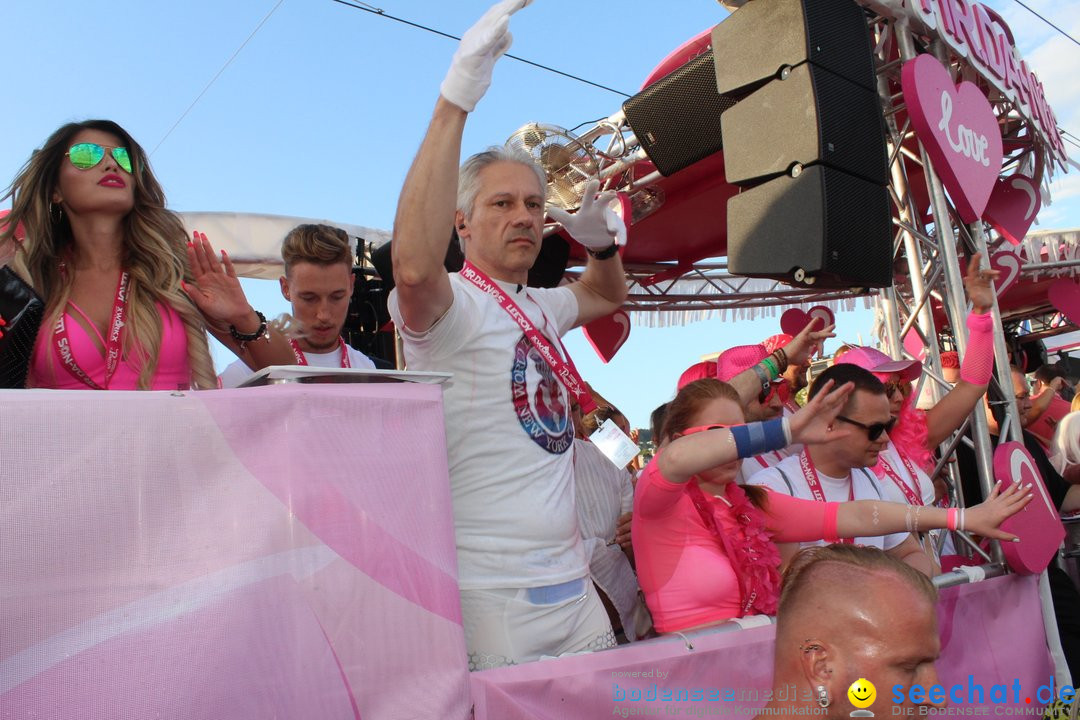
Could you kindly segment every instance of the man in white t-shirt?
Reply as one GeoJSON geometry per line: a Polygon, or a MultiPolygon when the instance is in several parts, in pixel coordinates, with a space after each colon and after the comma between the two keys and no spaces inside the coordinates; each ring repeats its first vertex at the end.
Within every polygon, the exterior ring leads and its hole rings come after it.
{"type": "MultiPolygon", "coordinates": [[[[852,433],[838,433],[838,439],[805,446],[802,452],[750,477],[749,483],[766,486],[772,490],[803,499],[836,502],[855,500],[873,500],[900,501],[893,489],[870,471],[889,442],[888,431],[893,425],[884,385],[868,371],[851,364],[838,364],[828,369],[816,378],[810,389],[809,398],[813,397],[830,378],[839,387],[851,381],[855,388],[836,421],[855,427],[852,433]]],[[[878,547],[928,575],[933,576],[933,567],[917,541],[909,532],[881,536],[854,538],[856,544],[878,547]]],[[[800,545],[780,545],[785,562],[799,549],[800,545]]],[[[801,543],[802,548],[823,542],[801,543]]]]}
{"type": "MultiPolygon", "coordinates": [[[[297,364],[328,368],[359,368],[374,369],[374,364],[366,355],[345,344],[341,336],[353,290],[354,276],[352,271],[353,257],[348,235],[344,230],[326,225],[304,224],[291,230],[283,242],[281,251],[285,273],[280,279],[281,294],[292,303],[292,315],[299,325],[299,335],[291,341],[297,364]]],[[[228,366],[219,377],[222,388],[235,388],[252,373],[251,369],[238,359],[228,366]]]]}
{"type": "Polygon", "coordinates": [[[391,246],[395,284],[387,305],[403,340],[408,369],[448,371],[454,375],[444,388],[447,442],[463,615],[470,669],[476,670],[534,660],[540,657],[613,646],[614,638],[605,611],[591,582],[575,510],[572,449],[574,436],[566,382],[588,395],[583,382],[566,367],[560,337],[572,328],[615,311],[626,298],[626,283],[616,240],[626,235],[623,223],[609,208],[610,194],[596,195],[597,183],[587,185],[580,209],[575,214],[546,209],[589,254],[581,280],[551,290],[527,288],[528,274],[540,251],[545,217],[546,174],[526,155],[495,146],[458,166],[465,121],[489,85],[494,64],[510,45],[509,18],[529,1],[507,0],[492,7],[463,37],[441,89],[428,130],[407,177],[399,201],[391,246]],[[462,273],[447,273],[444,267],[448,241],[455,227],[467,262],[462,273]]]}

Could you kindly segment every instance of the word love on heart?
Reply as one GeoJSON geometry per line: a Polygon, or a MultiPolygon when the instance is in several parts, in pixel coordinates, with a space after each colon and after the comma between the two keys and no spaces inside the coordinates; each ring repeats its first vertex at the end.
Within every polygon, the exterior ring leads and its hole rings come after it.
{"type": "Polygon", "coordinates": [[[975,84],[966,81],[955,86],[947,69],[934,56],[923,54],[905,63],[901,73],[901,85],[912,127],[955,205],[958,214],[964,222],[975,222],[982,217],[1000,173],[1003,154],[1000,130],[996,116],[982,91],[975,84]]]}
{"type": "Polygon", "coordinates": [[[990,167],[990,160],[986,152],[989,145],[989,140],[986,135],[979,134],[961,123],[956,128],[956,140],[954,140],[950,124],[952,116],[952,97],[948,91],[942,91],[941,96],[941,119],[938,124],[938,130],[943,132],[952,150],[985,166],[990,167]]]}

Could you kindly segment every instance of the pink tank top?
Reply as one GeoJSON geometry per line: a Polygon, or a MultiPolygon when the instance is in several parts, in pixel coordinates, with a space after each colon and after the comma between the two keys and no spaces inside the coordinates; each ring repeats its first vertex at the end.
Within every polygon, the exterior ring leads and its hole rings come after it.
{"type": "MultiPolygon", "coordinates": [[[[182,320],[177,312],[168,305],[158,302],[156,306],[162,321],[162,340],[156,371],[151,382],[151,390],[173,390],[190,388],[191,371],[187,355],[187,338],[182,320]]],[[[89,389],[85,383],[70,372],[58,356],[53,332],[43,327],[36,340],[27,386],[31,388],[70,389],[89,389]]],[[[74,321],[72,312],[65,312],[66,323],[72,354],[79,367],[91,378],[100,384],[105,381],[105,359],[90,335],[79,322],[74,321]]],[[[136,390],[138,384],[139,366],[121,359],[107,389],[114,390],[136,390]]],[[[83,318],[91,328],[101,346],[107,345],[97,327],[77,305],[69,302],[68,307],[83,318]]]]}

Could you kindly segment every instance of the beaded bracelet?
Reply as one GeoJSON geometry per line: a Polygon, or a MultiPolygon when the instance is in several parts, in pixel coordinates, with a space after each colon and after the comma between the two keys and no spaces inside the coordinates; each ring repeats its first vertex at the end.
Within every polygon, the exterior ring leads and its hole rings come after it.
{"type": "Polygon", "coordinates": [[[782,348],[778,348],[770,357],[773,357],[778,369],[778,376],[784,372],[788,368],[789,362],[786,353],[782,348]]]}
{"type": "Polygon", "coordinates": [[[264,314],[257,310],[254,311],[260,322],[257,330],[253,333],[240,333],[234,325],[229,325],[229,333],[231,337],[239,343],[240,349],[243,352],[248,342],[253,342],[263,337],[269,342],[270,338],[267,326],[267,322],[264,314]]]}

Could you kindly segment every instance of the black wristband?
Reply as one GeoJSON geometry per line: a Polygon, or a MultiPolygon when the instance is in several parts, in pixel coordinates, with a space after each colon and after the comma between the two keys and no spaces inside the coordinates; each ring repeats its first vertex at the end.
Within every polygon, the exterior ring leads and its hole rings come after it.
{"type": "Polygon", "coordinates": [[[240,333],[234,325],[229,325],[229,333],[231,337],[242,345],[257,340],[267,333],[267,322],[265,316],[259,311],[255,309],[255,313],[259,319],[260,323],[257,329],[254,333],[240,333]]]}
{"type": "Polygon", "coordinates": [[[612,257],[617,253],[619,246],[617,242],[613,242],[611,246],[597,251],[587,247],[586,248],[587,253],[593,258],[599,260],[605,260],[612,257]]]}

